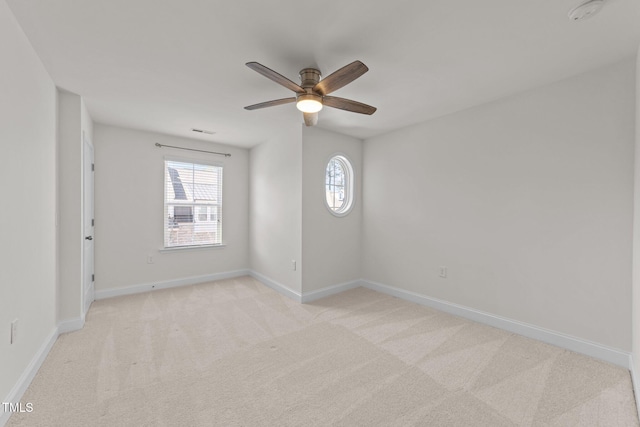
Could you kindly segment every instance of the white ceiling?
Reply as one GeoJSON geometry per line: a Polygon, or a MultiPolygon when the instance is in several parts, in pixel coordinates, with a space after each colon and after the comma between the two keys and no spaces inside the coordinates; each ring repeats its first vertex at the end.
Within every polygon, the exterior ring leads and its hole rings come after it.
{"type": "Polygon", "coordinates": [[[83,95],[93,119],[98,122],[249,147],[266,139],[284,125],[303,120],[294,103],[255,111],[244,111],[245,106],[294,94],[243,65],[255,60],[297,82],[299,69],[317,66],[325,76],[356,59],[364,62],[371,71],[333,94],[376,106],[379,110],[372,117],[326,108],[320,112],[319,126],[362,139],[539,86],[634,55],[640,43],[640,0],[608,0],[601,13],[581,23],[568,21],[567,12],[581,0],[326,0],[322,1],[264,0],[6,0],[58,87],[83,95]],[[214,136],[200,136],[190,131],[191,127],[216,131],[214,136]]]}

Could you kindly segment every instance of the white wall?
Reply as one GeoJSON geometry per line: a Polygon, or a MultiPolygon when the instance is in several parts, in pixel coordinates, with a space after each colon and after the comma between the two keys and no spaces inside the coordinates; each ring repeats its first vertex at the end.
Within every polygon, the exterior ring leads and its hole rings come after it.
{"type": "Polygon", "coordinates": [[[631,269],[635,83],[634,62],[626,61],[522,94],[400,130],[364,142],[363,276],[367,279],[527,323],[627,351],[631,350],[631,269]],[[438,266],[448,266],[448,278],[438,278],[438,266]]]}
{"type": "Polygon", "coordinates": [[[96,123],[94,128],[95,170],[95,287],[97,292],[240,270],[248,268],[248,150],[214,143],[108,126],[96,123]],[[167,251],[159,251],[163,247],[164,201],[164,156],[220,162],[224,164],[223,218],[223,242],[226,247],[167,251]],[[154,143],[231,153],[230,158],[197,152],[155,147],[154,143]],[[146,258],[153,255],[154,263],[149,265],[146,258]]]}
{"type": "Polygon", "coordinates": [[[360,262],[362,207],[362,141],[351,137],[314,127],[304,127],[302,134],[302,257],[303,261],[302,284],[303,293],[342,283],[353,281],[361,278],[360,262]],[[329,212],[325,204],[325,174],[327,163],[336,152],[344,155],[352,162],[355,177],[354,186],[354,205],[350,213],[343,217],[336,217],[329,212]]]}
{"type": "MultiPolygon", "coordinates": [[[[55,332],[56,320],[56,229],[55,225],[56,203],[56,90],[54,85],[4,1],[0,5],[0,56],[3,62],[0,77],[0,140],[3,161],[0,170],[0,180],[3,184],[0,220],[2,226],[0,252],[0,398],[7,403],[12,389],[28,366],[37,355],[42,345],[55,332]],[[17,341],[10,346],[10,321],[19,318],[17,341]]],[[[0,410],[0,424],[3,417],[0,410]]]]}
{"type": "Polygon", "coordinates": [[[278,135],[250,150],[250,205],[251,209],[250,220],[250,266],[253,271],[264,276],[297,293],[301,294],[302,248],[302,221],[301,217],[302,195],[301,175],[302,171],[302,134],[301,125],[296,124],[284,130],[278,135]],[[292,270],[292,259],[297,261],[297,270],[292,270]]]}
{"type": "Polygon", "coordinates": [[[81,318],[83,313],[82,272],[83,248],[83,237],[82,220],[83,216],[82,199],[82,129],[83,125],[82,116],[82,101],[80,96],[59,89],[58,94],[58,205],[59,226],[58,247],[59,264],[58,303],[58,321],[72,320],[81,318]]]}
{"type": "Polygon", "coordinates": [[[636,123],[635,146],[635,161],[634,194],[633,254],[632,315],[632,370],[634,382],[636,400],[640,411],[640,368],[640,47],[637,54],[636,70],[636,123]]]}
{"type": "Polygon", "coordinates": [[[93,145],[92,143],[93,139],[93,129],[94,123],[84,101],[81,98],[81,112],[80,110],[81,118],[81,128],[85,133],[88,138],[89,142],[93,145]]]}

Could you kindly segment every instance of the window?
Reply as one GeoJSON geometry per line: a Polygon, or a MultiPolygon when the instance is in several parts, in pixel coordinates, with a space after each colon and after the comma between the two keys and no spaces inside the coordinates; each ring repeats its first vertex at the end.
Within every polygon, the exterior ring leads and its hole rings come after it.
{"type": "Polygon", "coordinates": [[[219,165],[198,164],[173,160],[165,160],[164,246],[165,248],[201,246],[222,244],[222,226],[221,221],[223,168],[219,165]]]}
{"type": "Polygon", "coordinates": [[[193,221],[192,206],[174,206],[173,209],[174,213],[173,217],[175,222],[180,223],[192,223],[193,221]]]}
{"type": "Polygon", "coordinates": [[[351,163],[344,155],[335,155],[329,161],[326,168],[325,179],[325,201],[327,206],[331,213],[337,216],[343,216],[349,213],[353,204],[353,183],[354,175],[351,163]]]}

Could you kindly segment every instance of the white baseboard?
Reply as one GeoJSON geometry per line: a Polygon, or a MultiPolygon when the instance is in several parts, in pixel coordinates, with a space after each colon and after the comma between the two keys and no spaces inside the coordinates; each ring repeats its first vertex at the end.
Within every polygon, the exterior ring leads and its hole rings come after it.
{"type": "Polygon", "coordinates": [[[92,303],[95,299],[95,282],[91,282],[90,286],[85,291],[84,302],[83,313],[83,317],[85,317],[92,303]]]}
{"type": "Polygon", "coordinates": [[[630,353],[603,345],[525,323],[484,312],[460,305],[429,297],[413,292],[374,282],[363,279],[361,282],[364,287],[409,301],[434,308],[438,310],[452,314],[528,337],[579,353],[603,360],[628,369],[631,369],[630,353]]]}
{"type": "MultiPolygon", "coordinates": [[[[59,335],[58,328],[54,328],[38,350],[29,364],[25,369],[20,377],[3,402],[18,403],[22,397],[49,353],[59,335]]],[[[10,418],[11,414],[10,412],[6,412],[0,408],[0,426],[4,426],[10,418]]]]}
{"type": "Polygon", "coordinates": [[[84,316],[82,318],[78,318],[65,320],[58,323],[58,334],[66,333],[76,331],[82,329],[84,326],[85,321],[84,316]]]}
{"type": "Polygon", "coordinates": [[[640,419],[640,383],[638,382],[640,379],[636,377],[635,362],[633,353],[630,357],[630,372],[633,390],[636,404],[636,409],[640,419]]]}
{"type": "Polygon", "coordinates": [[[274,280],[255,271],[251,270],[249,274],[270,288],[283,295],[297,302],[303,303],[307,303],[336,294],[343,292],[350,289],[356,288],[362,285],[361,280],[356,280],[330,286],[309,292],[299,293],[274,280]]]}
{"type": "Polygon", "coordinates": [[[249,275],[279,293],[297,302],[302,302],[302,295],[299,293],[290,289],[284,285],[261,274],[250,269],[249,275]]]}
{"type": "Polygon", "coordinates": [[[309,292],[303,292],[301,298],[301,303],[307,303],[323,298],[346,291],[355,288],[360,287],[363,283],[359,280],[355,280],[348,282],[342,283],[309,292]]]}
{"type": "Polygon", "coordinates": [[[95,291],[95,300],[99,300],[109,298],[146,292],[154,290],[170,288],[197,284],[237,277],[249,275],[251,271],[246,270],[238,270],[234,271],[217,273],[206,275],[189,277],[185,278],[163,281],[141,284],[127,287],[102,290],[95,291]]]}

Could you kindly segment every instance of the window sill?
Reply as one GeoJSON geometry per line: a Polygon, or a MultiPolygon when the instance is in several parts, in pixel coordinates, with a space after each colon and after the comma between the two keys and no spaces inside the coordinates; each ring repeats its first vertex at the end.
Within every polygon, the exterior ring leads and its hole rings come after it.
{"type": "Polygon", "coordinates": [[[188,246],[170,247],[166,248],[164,247],[159,249],[159,252],[165,252],[188,251],[196,250],[211,249],[224,249],[226,246],[226,244],[220,244],[218,245],[210,245],[188,246]]]}

